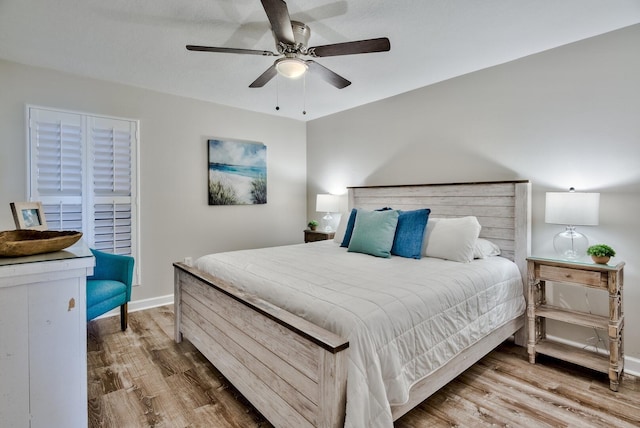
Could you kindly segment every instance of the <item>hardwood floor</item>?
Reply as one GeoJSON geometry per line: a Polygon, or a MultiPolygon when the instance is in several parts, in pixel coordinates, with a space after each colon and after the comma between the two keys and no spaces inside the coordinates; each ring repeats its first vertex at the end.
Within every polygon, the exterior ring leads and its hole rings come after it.
{"type": "MultiPolygon", "coordinates": [[[[187,340],[177,345],[173,340],[173,307],[166,306],[129,314],[129,330],[121,333],[118,316],[92,321],[88,325],[88,393],[89,427],[132,427],[272,427],[187,340]]],[[[395,426],[404,428],[415,427],[635,427],[640,426],[640,379],[625,374],[618,393],[609,390],[607,376],[541,356],[537,365],[529,365],[524,348],[505,343],[416,408],[396,422],[395,426]]]]}

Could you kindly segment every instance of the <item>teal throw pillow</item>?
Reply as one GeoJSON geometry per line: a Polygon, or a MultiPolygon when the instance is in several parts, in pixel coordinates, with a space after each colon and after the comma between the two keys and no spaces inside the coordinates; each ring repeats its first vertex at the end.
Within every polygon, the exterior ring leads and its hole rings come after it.
{"type": "Polygon", "coordinates": [[[348,252],[355,252],[373,255],[378,257],[389,258],[391,249],[393,245],[399,215],[397,210],[375,211],[370,211],[358,210],[350,242],[349,241],[348,252]]]}
{"type": "MultiPolygon", "coordinates": [[[[347,223],[345,233],[342,242],[340,246],[343,247],[348,247],[350,242],[354,227],[357,214],[357,209],[353,208],[351,212],[347,223]]],[[[380,211],[392,210],[392,208],[388,207],[384,207],[375,210],[380,211]]]]}

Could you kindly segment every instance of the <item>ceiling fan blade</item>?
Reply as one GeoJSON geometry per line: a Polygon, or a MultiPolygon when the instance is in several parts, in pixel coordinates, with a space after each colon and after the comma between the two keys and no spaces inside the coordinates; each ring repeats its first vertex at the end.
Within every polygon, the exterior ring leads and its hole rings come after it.
{"type": "Polygon", "coordinates": [[[277,72],[275,65],[275,64],[270,67],[252,83],[248,86],[251,88],[258,88],[262,87],[267,83],[274,77],[276,76],[277,72]]]}
{"type": "Polygon", "coordinates": [[[310,60],[307,60],[306,63],[308,66],[310,71],[319,75],[323,79],[332,85],[339,89],[343,89],[351,84],[351,82],[336,73],[314,61],[310,60]]]}
{"type": "Polygon", "coordinates": [[[288,9],[284,0],[261,0],[263,6],[269,20],[277,42],[282,42],[287,44],[294,45],[295,43],[294,35],[288,9]]]}
{"type": "Polygon", "coordinates": [[[217,47],[199,46],[195,45],[186,45],[186,49],[190,51],[197,51],[210,52],[223,53],[246,54],[266,56],[276,56],[275,52],[258,50],[242,49],[231,48],[217,47]]]}
{"type": "Polygon", "coordinates": [[[332,44],[314,47],[308,49],[308,54],[315,57],[322,57],[346,55],[366,53],[390,51],[390,40],[386,38],[380,38],[357,41],[332,44]]]}

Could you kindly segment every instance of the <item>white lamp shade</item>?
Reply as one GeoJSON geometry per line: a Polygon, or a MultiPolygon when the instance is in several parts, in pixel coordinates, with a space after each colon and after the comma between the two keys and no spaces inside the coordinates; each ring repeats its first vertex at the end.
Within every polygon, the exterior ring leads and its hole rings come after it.
{"type": "Polygon", "coordinates": [[[600,193],[565,192],[546,192],[545,217],[545,222],[553,224],[595,226],[599,224],[599,205],[600,193]]]}
{"type": "Polygon", "coordinates": [[[318,194],[316,201],[316,211],[321,212],[340,212],[340,197],[336,195],[326,194],[318,194]]]}

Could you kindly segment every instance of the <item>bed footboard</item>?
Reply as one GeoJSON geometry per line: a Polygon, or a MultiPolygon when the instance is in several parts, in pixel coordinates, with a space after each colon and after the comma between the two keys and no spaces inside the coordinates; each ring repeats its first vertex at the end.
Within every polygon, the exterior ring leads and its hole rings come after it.
{"type": "Polygon", "coordinates": [[[273,424],[280,427],[343,427],[345,414],[348,341],[303,319],[270,304],[256,297],[242,292],[221,280],[181,263],[174,263],[175,303],[175,339],[178,343],[184,337],[200,350],[223,375],[273,424]]]}

